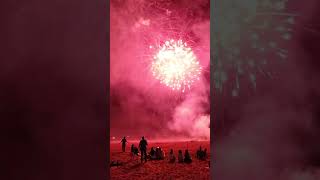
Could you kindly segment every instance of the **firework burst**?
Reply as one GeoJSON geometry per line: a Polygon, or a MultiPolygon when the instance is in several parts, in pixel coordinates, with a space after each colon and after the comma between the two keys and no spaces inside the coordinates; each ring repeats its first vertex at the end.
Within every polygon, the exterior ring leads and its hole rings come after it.
{"type": "MultiPolygon", "coordinates": [[[[175,41],[176,40],[172,40],[164,42],[164,44],[159,46],[159,50],[154,57],[152,64],[151,69],[153,76],[157,79],[162,83],[174,90],[185,92],[185,90],[190,88],[194,82],[198,80],[201,73],[202,68],[199,63],[191,48],[187,46],[187,43],[185,43],[181,40],[175,41]]],[[[149,47],[152,48],[152,46],[149,47]]]]}
{"type": "MultiPolygon", "coordinates": [[[[180,97],[181,92],[186,92],[190,89],[194,89],[196,81],[201,80],[208,80],[209,74],[210,49],[209,34],[209,8],[203,9],[202,5],[190,6],[183,2],[168,0],[161,1],[157,0],[144,1],[138,0],[127,1],[129,3],[126,11],[120,11],[128,21],[123,22],[119,22],[119,28],[118,32],[122,32],[126,34],[118,37],[129,37],[131,42],[138,42],[133,45],[133,43],[122,43],[135,51],[129,57],[136,60],[130,62],[138,67],[139,71],[136,76],[129,77],[140,80],[151,88],[158,88],[160,81],[160,86],[164,86],[158,90],[163,90],[168,89],[173,92],[171,95],[180,97]],[[127,11],[131,14],[135,14],[135,16],[127,16],[127,11]],[[131,5],[135,7],[132,10],[131,5]],[[125,29],[129,26],[131,28],[125,29]],[[203,12],[205,9],[206,13],[203,12]]],[[[127,41],[129,39],[122,39],[121,42],[127,41]]],[[[200,4],[207,4],[205,1],[200,4]]]]}

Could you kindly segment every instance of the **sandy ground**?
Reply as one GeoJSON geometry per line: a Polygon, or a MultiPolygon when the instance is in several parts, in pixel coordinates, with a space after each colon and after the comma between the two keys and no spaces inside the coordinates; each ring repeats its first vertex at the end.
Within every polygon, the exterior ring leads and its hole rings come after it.
{"type": "MultiPolygon", "coordinates": [[[[128,152],[121,152],[121,144],[117,143],[117,144],[112,143],[110,146],[110,161],[118,160],[124,163],[123,165],[116,167],[111,167],[111,180],[133,180],[137,179],[160,180],[179,180],[181,179],[186,180],[190,179],[205,180],[209,179],[210,170],[208,166],[208,162],[210,158],[210,145],[209,141],[201,142],[197,142],[185,142],[153,143],[149,142],[148,151],[149,151],[151,147],[162,147],[167,155],[172,147],[177,158],[179,148],[184,151],[188,145],[188,148],[193,159],[193,162],[190,164],[180,164],[178,163],[170,164],[167,159],[163,160],[156,160],[141,164],[140,161],[140,157],[135,157],[133,160],[130,154],[130,143],[125,150],[128,152]],[[207,161],[201,161],[195,158],[196,152],[200,145],[204,148],[207,148],[208,156],[207,161]]],[[[136,147],[138,143],[134,143],[136,147]]]]}

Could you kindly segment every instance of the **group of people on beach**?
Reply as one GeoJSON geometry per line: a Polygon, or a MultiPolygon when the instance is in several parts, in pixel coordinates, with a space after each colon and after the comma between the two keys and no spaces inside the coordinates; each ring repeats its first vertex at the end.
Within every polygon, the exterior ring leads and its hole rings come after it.
{"type": "MultiPolygon", "coordinates": [[[[188,150],[185,150],[184,156],[182,153],[182,150],[179,150],[178,153],[178,163],[191,163],[192,161],[191,155],[190,154],[188,150]]],[[[173,149],[171,149],[169,155],[169,161],[170,163],[174,163],[176,159],[174,153],[173,154],[173,149]]]]}
{"type": "Polygon", "coordinates": [[[197,152],[196,157],[201,160],[205,160],[207,157],[207,151],[206,147],[203,151],[200,145],[199,151],[198,149],[197,152]]]}
{"type": "Polygon", "coordinates": [[[158,147],[154,148],[155,147],[152,147],[148,155],[148,158],[151,160],[163,160],[165,157],[165,152],[161,149],[163,148],[158,147]]]}
{"type": "MultiPolygon", "coordinates": [[[[141,156],[141,164],[144,160],[146,163],[147,159],[152,160],[164,160],[166,156],[165,157],[165,153],[161,147],[155,147],[157,148],[151,147],[150,153],[147,153],[147,148],[148,144],[146,139],[143,136],[140,141],[138,147],[135,147],[133,143],[131,146],[131,154],[133,159],[136,156],[141,156]],[[140,155],[139,152],[139,148],[140,150],[140,155]]],[[[192,158],[187,148],[183,156],[182,150],[178,150],[178,163],[192,163],[192,158]]],[[[201,160],[205,160],[207,157],[207,149],[202,150],[201,145],[198,151],[197,149],[197,153],[196,157],[201,160]]],[[[176,157],[175,157],[173,149],[171,149],[168,156],[169,163],[173,163],[176,162],[176,157]]],[[[122,146],[122,151],[125,152],[126,145],[127,141],[125,137],[121,140],[122,146]]]]}

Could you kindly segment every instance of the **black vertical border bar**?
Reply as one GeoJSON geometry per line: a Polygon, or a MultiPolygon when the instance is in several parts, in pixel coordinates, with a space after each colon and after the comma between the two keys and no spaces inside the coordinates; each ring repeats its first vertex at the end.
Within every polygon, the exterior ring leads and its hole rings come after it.
{"type": "Polygon", "coordinates": [[[105,85],[106,97],[106,122],[106,137],[105,141],[106,145],[106,175],[108,179],[111,179],[110,168],[109,169],[110,159],[110,0],[106,0],[106,21],[106,44],[105,48],[106,52],[105,56],[104,61],[103,61],[106,68],[106,81],[105,85]]]}
{"type": "Polygon", "coordinates": [[[210,0],[210,149],[211,153],[210,164],[210,179],[213,179],[214,173],[214,167],[215,163],[214,158],[215,160],[214,141],[214,128],[215,114],[214,112],[215,108],[214,103],[215,105],[214,98],[214,84],[213,67],[213,63],[214,61],[213,56],[213,47],[214,41],[213,43],[214,19],[214,10],[215,4],[214,6],[215,1],[214,0],[210,0]]]}

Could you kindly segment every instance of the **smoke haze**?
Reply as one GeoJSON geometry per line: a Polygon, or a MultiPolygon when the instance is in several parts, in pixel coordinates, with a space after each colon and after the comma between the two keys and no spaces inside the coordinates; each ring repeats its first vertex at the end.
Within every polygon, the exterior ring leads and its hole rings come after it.
{"type": "MultiPolygon", "coordinates": [[[[224,105],[218,119],[224,123],[218,122],[217,133],[217,137],[213,147],[215,151],[214,155],[216,163],[214,170],[214,175],[216,179],[226,180],[233,179],[242,180],[251,179],[268,180],[272,179],[281,180],[312,180],[319,179],[319,155],[320,149],[318,144],[319,134],[319,107],[320,87],[318,81],[320,67],[318,61],[319,53],[317,50],[319,39],[319,28],[315,28],[314,24],[319,24],[319,21],[312,18],[320,15],[315,11],[319,9],[319,3],[309,1],[307,5],[297,1],[289,1],[289,9],[301,15],[295,28],[292,41],[288,45],[289,55],[289,59],[280,66],[274,66],[270,67],[277,75],[272,79],[257,77],[257,88],[256,92],[252,94],[248,93],[236,98],[224,98],[224,105]]],[[[249,87],[247,92],[251,91],[249,87]]]]}
{"type": "Polygon", "coordinates": [[[166,137],[170,139],[174,136],[193,138],[203,138],[208,139],[210,134],[209,89],[210,36],[209,21],[209,1],[204,0],[192,1],[151,1],[137,0],[119,1],[113,0],[111,3],[111,30],[110,34],[111,40],[110,78],[111,100],[111,116],[110,120],[111,130],[111,136],[120,137],[127,135],[131,137],[145,135],[153,138],[158,137],[166,137]],[[204,73],[198,82],[192,86],[191,90],[185,93],[175,92],[159,83],[151,74],[150,67],[154,52],[150,49],[169,38],[182,39],[191,47],[204,70],[204,73]]]}

